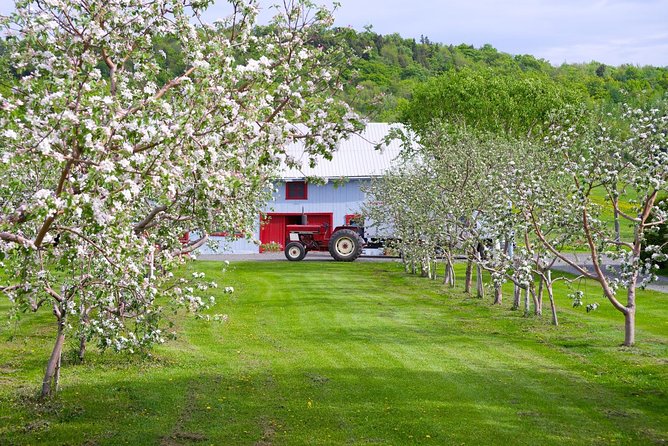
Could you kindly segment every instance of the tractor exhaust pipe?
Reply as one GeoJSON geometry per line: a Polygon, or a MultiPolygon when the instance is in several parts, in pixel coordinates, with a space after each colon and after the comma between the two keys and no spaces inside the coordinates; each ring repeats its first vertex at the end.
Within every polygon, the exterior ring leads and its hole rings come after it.
{"type": "Polygon", "coordinates": [[[300,218],[300,224],[303,225],[307,225],[307,216],[304,212],[304,207],[302,207],[302,212],[300,218]]]}

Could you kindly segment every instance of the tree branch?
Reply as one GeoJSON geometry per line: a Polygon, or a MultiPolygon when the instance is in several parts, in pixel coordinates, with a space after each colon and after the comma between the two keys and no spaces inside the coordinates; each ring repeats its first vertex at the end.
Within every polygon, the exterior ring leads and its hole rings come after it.
{"type": "Polygon", "coordinates": [[[159,213],[164,212],[167,208],[166,204],[165,205],[157,206],[149,213],[145,219],[135,225],[133,229],[136,235],[139,235],[159,213]]]}
{"type": "Polygon", "coordinates": [[[119,114],[118,118],[122,119],[136,112],[145,106],[148,102],[157,100],[161,98],[165,94],[172,88],[178,85],[186,79],[195,71],[196,66],[191,67],[182,75],[173,79],[166,84],[154,95],[149,99],[144,100],[139,104],[124,111],[119,114]]]}
{"type": "Polygon", "coordinates": [[[61,226],[54,226],[54,230],[59,230],[69,232],[77,236],[85,241],[89,244],[105,258],[109,264],[116,268],[120,270],[121,268],[107,256],[106,252],[98,245],[89,238],[79,231],[75,229],[69,227],[61,226]]]}
{"type": "Polygon", "coordinates": [[[643,224],[645,228],[662,225],[663,224],[667,222],[668,222],[668,219],[664,219],[664,220],[657,221],[650,223],[643,224]]]}
{"type": "Polygon", "coordinates": [[[604,242],[613,245],[626,247],[632,250],[633,249],[633,245],[630,243],[621,241],[605,239],[604,242]]]}
{"type": "Polygon", "coordinates": [[[635,223],[641,222],[640,221],[640,219],[636,217],[633,217],[621,211],[618,205],[618,200],[611,200],[614,210],[621,216],[626,219],[635,223]]]}
{"type": "Polygon", "coordinates": [[[8,232],[0,232],[0,240],[16,243],[33,249],[37,249],[37,247],[33,241],[17,234],[13,234],[8,232]]]}
{"type": "Polygon", "coordinates": [[[532,225],[535,233],[543,245],[553,254],[558,258],[577,270],[580,274],[584,276],[592,279],[597,280],[597,277],[587,271],[576,263],[571,260],[556,249],[552,245],[545,237],[537,223],[534,217],[532,212],[530,212],[532,225]]]}
{"type": "Polygon", "coordinates": [[[615,308],[624,314],[628,313],[628,309],[623,305],[614,297],[614,293],[610,287],[606,278],[601,269],[598,258],[598,252],[594,243],[589,223],[587,212],[587,208],[583,206],[582,213],[582,220],[586,238],[589,246],[593,266],[598,276],[596,280],[600,283],[605,295],[615,308]]]}
{"type": "Polygon", "coordinates": [[[45,286],[44,290],[52,297],[58,302],[61,303],[65,300],[64,299],[60,294],[55,291],[49,286],[45,286]]]}
{"type": "Polygon", "coordinates": [[[192,252],[204,245],[208,240],[209,237],[208,234],[195,241],[189,244],[184,248],[180,250],[177,250],[172,253],[173,256],[179,256],[187,254],[192,252]]]}
{"type": "Polygon", "coordinates": [[[112,61],[105,48],[102,48],[101,52],[104,60],[106,64],[110,71],[110,92],[112,96],[115,96],[117,88],[116,83],[116,75],[117,65],[112,61]]]}

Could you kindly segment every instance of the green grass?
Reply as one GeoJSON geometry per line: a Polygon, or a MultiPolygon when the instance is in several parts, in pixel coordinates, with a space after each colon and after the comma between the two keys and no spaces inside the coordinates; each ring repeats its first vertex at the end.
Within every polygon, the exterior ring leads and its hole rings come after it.
{"type": "MultiPolygon", "coordinates": [[[[496,307],[433,282],[404,274],[394,263],[262,262],[238,264],[220,280],[236,288],[234,295],[221,295],[215,312],[226,312],[231,317],[225,325],[178,317],[181,337],[157,349],[151,359],[92,353],[86,365],[64,365],[61,394],[53,402],[42,404],[33,399],[53,337],[50,314],[26,317],[19,326],[3,326],[0,336],[0,444],[172,445],[183,444],[245,445],[568,444],[664,444],[668,436],[667,362],[668,326],[667,294],[639,292],[637,348],[621,348],[623,318],[603,300],[593,284],[582,284],[589,302],[598,301],[602,307],[593,314],[568,307],[565,289],[557,290],[562,327],[549,326],[549,316],[525,318],[507,305],[496,307]]],[[[220,263],[194,264],[210,277],[220,276],[220,263]]],[[[1,302],[0,311],[6,313],[7,303],[1,302]]]]}

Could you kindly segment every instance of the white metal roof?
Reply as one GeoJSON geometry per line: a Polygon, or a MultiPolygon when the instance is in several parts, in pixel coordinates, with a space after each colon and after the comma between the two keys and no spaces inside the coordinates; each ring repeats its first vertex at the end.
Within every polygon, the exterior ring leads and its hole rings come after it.
{"type": "Polygon", "coordinates": [[[280,176],[284,180],[308,177],[337,178],[364,178],[380,176],[391,167],[401,150],[401,143],[396,139],[387,144],[383,141],[392,128],[400,128],[402,124],[374,123],[368,123],[363,131],[359,134],[354,134],[344,140],[339,141],[337,149],[332,155],[332,161],[317,156],[317,164],[314,168],[309,167],[308,156],[304,154],[303,145],[298,143],[290,144],[286,149],[287,154],[302,164],[301,169],[291,168],[284,166],[280,176]],[[382,145],[381,150],[377,148],[380,143],[382,145]]]}

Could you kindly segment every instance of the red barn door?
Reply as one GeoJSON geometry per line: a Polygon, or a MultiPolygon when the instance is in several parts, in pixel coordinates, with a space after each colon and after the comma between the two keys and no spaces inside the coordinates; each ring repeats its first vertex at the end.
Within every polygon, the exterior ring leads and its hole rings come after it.
{"type": "MultiPolygon", "coordinates": [[[[286,230],[286,226],[290,224],[300,224],[301,220],[301,214],[297,213],[268,213],[265,220],[261,218],[260,237],[261,244],[264,245],[271,243],[277,243],[283,250],[287,235],[286,230]]],[[[329,230],[331,233],[333,220],[333,213],[306,213],[309,224],[316,224],[320,225],[325,223],[329,225],[329,230]]],[[[261,246],[260,252],[265,251],[261,246]]]]}

